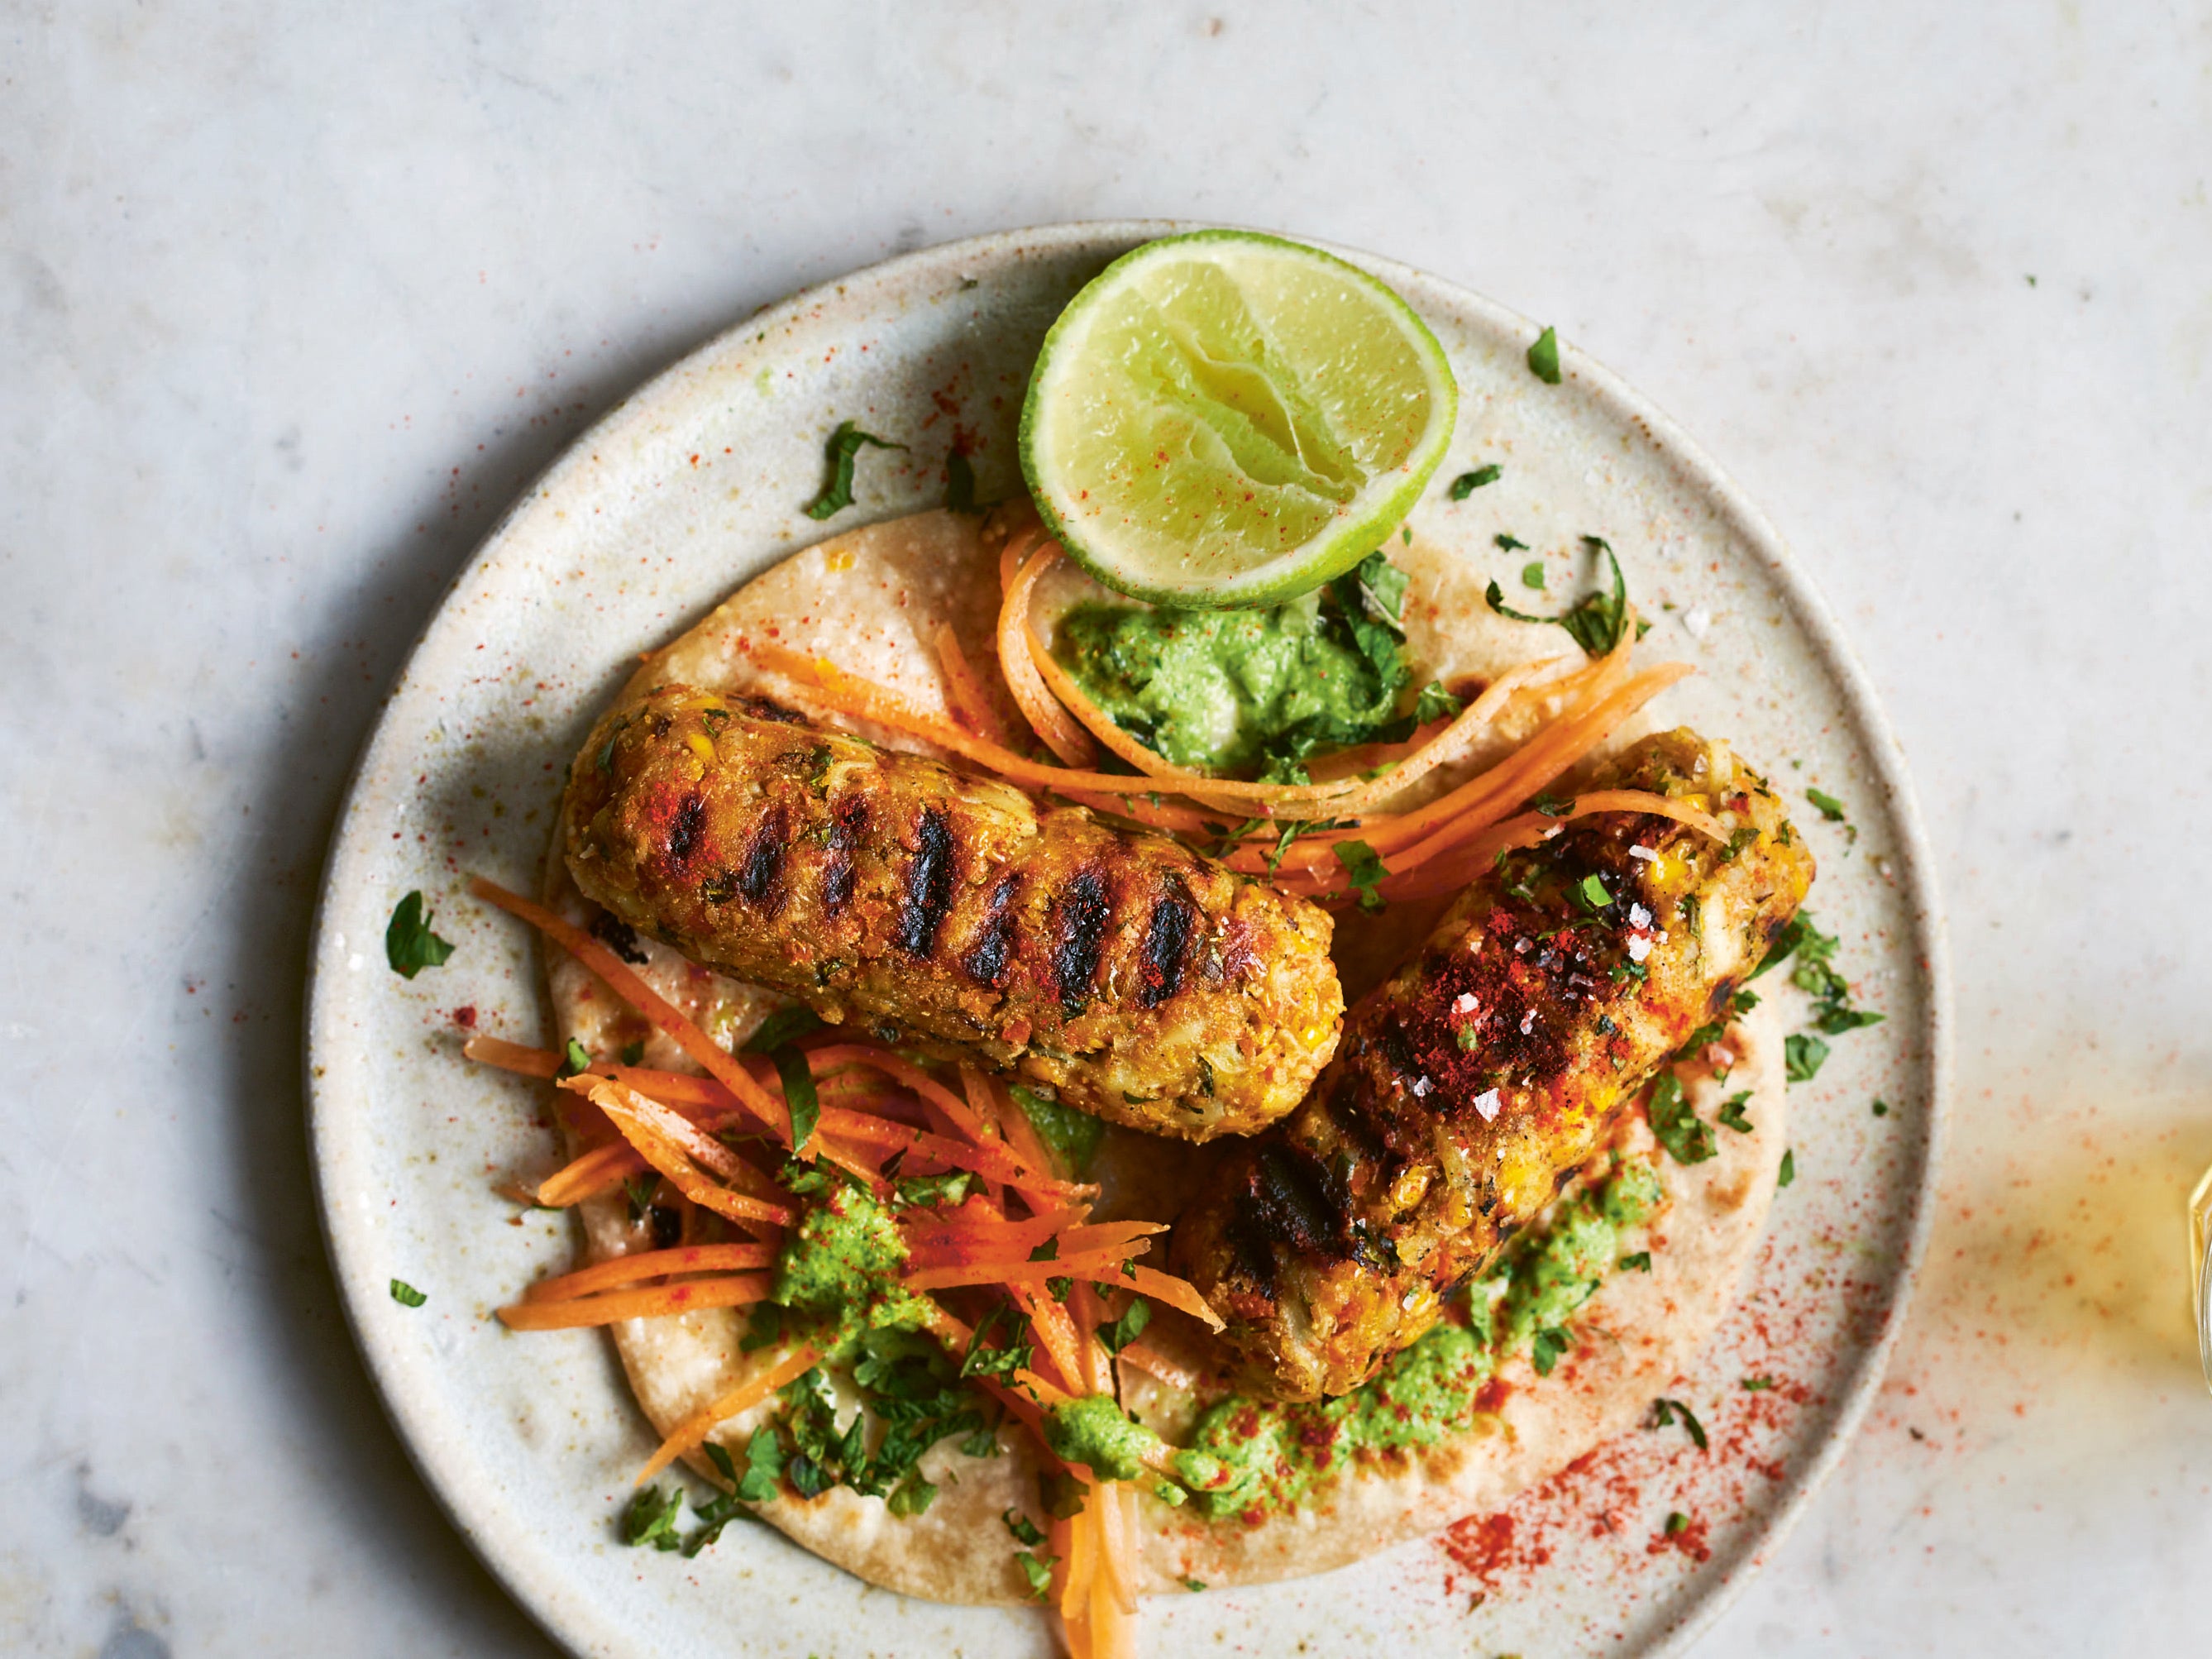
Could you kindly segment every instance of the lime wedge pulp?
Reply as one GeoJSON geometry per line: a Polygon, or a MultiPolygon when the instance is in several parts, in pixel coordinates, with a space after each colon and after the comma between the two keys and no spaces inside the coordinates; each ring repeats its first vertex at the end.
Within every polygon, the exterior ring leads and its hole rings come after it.
{"type": "Polygon", "coordinates": [[[1019,430],[1023,469],[1040,512],[1071,555],[1108,586],[1152,602],[1189,609],[1270,605],[1317,586],[1371,553],[1408,512],[1443,457],[1453,428],[1457,391],[1441,347],[1417,315],[1382,283],[1332,255],[1275,237],[1237,231],[1204,231],[1152,241],[1119,258],[1079,292],[1049,331],[1030,379],[1019,430]]]}

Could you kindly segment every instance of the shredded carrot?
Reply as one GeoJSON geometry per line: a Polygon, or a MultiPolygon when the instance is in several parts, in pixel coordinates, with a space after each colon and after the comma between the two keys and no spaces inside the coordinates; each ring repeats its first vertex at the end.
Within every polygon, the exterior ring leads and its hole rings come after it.
{"type": "MultiPolygon", "coordinates": [[[[1121,1483],[1103,1480],[1093,1488],[1093,1499],[1099,1510],[1099,1578],[1121,1612],[1133,1614],[1137,1608],[1131,1562],[1131,1540],[1128,1535],[1128,1515],[1122,1501],[1121,1483]]],[[[1094,1638],[1097,1637],[1096,1604],[1094,1600],[1094,1638]]]]}
{"type": "Polygon", "coordinates": [[[676,1114],[618,1085],[601,1081],[593,1086],[591,1097],[643,1158],[693,1202],[755,1231],[761,1224],[787,1227],[797,1218],[789,1206],[769,1203],[710,1181],[682,1146],[665,1133],[665,1126],[684,1121],[676,1114]]]}
{"type": "Polygon", "coordinates": [[[804,1346],[745,1382],[735,1387],[683,1420],[668,1436],[636,1477],[635,1484],[642,1486],[678,1458],[697,1448],[718,1425],[750,1409],[817,1364],[819,1356],[812,1347],[804,1346]]]}
{"type": "Polygon", "coordinates": [[[939,627],[934,645],[946,685],[948,702],[955,716],[979,736],[1003,746],[1011,746],[1013,739],[971,666],[954,630],[947,624],[939,627]]]}
{"type": "Polygon", "coordinates": [[[1200,1380],[1197,1373],[1164,1354],[1140,1339],[1125,1345],[1117,1357],[1121,1362],[1133,1365],[1164,1382],[1188,1392],[1195,1390],[1200,1380]]]}
{"type": "Polygon", "coordinates": [[[696,1245],[629,1253],[598,1264],[532,1284],[524,1291],[524,1302],[550,1301],[584,1295],[642,1279],[678,1273],[731,1272],[766,1267],[771,1264],[775,1253],[763,1243],[696,1245]]]}
{"type": "Polygon", "coordinates": [[[1092,1509],[1096,1486],[1085,1481],[1083,1506],[1068,1522],[1070,1534],[1066,1555],[1067,1569],[1060,1606],[1063,1618],[1072,1625],[1080,1621],[1087,1623],[1095,1565],[1098,1525],[1092,1509]]]}
{"type": "Polygon", "coordinates": [[[1109,1283],[1122,1274],[1123,1263],[1130,1255],[1150,1249],[1149,1240],[1134,1244],[1051,1261],[1036,1261],[1022,1257],[1002,1257],[926,1268],[908,1273],[901,1281],[905,1288],[916,1291],[971,1285],[1001,1284],[1040,1284],[1055,1276],[1109,1283]]]}
{"type": "Polygon", "coordinates": [[[546,1208],[565,1208],[612,1188],[626,1179],[650,1167],[631,1146],[619,1139],[583,1153],[538,1186],[534,1201],[546,1208]]]}
{"type": "Polygon", "coordinates": [[[1164,1303],[1200,1320],[1216,1332],[1224,1328],[1224,1322],[1188,1280],[1137,1265],[1131,1269],[1128,1277],[1130,1286],[1147,1297],[1164,1303]]]}
{"type": "Polygon", "coordinates": [[[788,1145],[789,1119],[781,1102],[762,1089],[727,1051],[710,1038],[598,940],[550,910],[477,876],[470,884],[471,893],[532,924],[592,972],[659,1030],[676,1041],[687,1054],[757,1115],[788,1145]]]}
{"type": "Polygon", "coordinates": [[[535,1331],[598,1326],[635,1318],[662,1317],[710,1309],[749,1305],[767,1299],[771,1285],[768,1274],[744,1273],[685,1281],[673,1285],[611,1291],[592,1295],[548,1300],[526,1300],[497,1310],[497,1316],[513,1330],[535,1331]]]}
{"type": "Polygon", "coordinates": [[[1080,1365],[1075,1327],[1066,1309],[1040,1286],[1013,1283],[1006,1287],[1009,1295],[1028,1317],[1042,1346],[1058,1374],[1060,1386],[1071,1393],[1078,1389],[1080,1365]]]}
{"type": "Polygon", "coordinates": [[[971,1204],[948,1213],[908,1220],[901,1230],[911,1250],[918,1254],[1010,1254],[1031,1249],[1066,1228],[1079,1224],[1087,1213],[1086,1208],[1073,1207],[1047,1212],[1023,1221],[969,1219],[969,1210],[981,1207],[971,1204]]]}

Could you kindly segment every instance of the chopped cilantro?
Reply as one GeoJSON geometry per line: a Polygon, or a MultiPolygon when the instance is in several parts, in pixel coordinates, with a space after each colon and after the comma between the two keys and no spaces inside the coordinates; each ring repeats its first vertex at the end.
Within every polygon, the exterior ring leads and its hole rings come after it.
{"type": "Polygon", "coordinates": [[[856,455],[864,446],[904,451],[907,446],[888,441],[860,429],[855,422],[849,420],[841,422],[825,447],[830,474],[822,490],[805,509],[808,516],[820,522],[853,504],[856,455]]]}
{"type": "Polygon", "coordinates": [[[1530,371],[1540,380],[1549,385],[1560,385],[1562,377],[1559,362],[1559,345],[1555,328],[1547,325],[1527,350],[1527,362],[1530,371]]]}
{"type": "Polygon", "coordinates": [[[1098,1329],[1099,1339],[1110,1354],[1118,1354],[1141,1334],[1150,1322],[1152,1311],[1148,1303],[1141,1297],[1133,1299],[1127,1310],[1112,1323],[1098,1329]]]}
{"type": "Polygon", "coordinates": [[[1741,1386],[1744,1392],[1755,1393],[1771,1390],[1775,1386],[1773,1379],[1764,1376],[1741,1379],[1741,1386]]]}
{"type": "Polygon", "coordinates": [[[947,509],[955,513],[969,514],[976,510],[975,492],[975,482],[972,465],[965,453],[955,448],[947,458],[947,485],[945,504],[947,509]]]}
{"type": "Polygon", "coordinates": [[[1205,1582],[1194,1577],[1186,1577],[1180,1581],[1188,1590],[1197,1592],[1205,1590],[1207,1587],[1205,1582]]]}
{"type": "Polygon", "coordinates": [[[1825,1002],[1816,1005],[1815,1027],[1826,1035],[1838,1035],[1884,1022],[1886,1017],[1880,1012],[1855,1009],[1837,1003],[1825,1002]]]}
{"type": "Polygon", "coordinates": [[[1778,1188],[1786,1188],[1792,1184],[1796,1177],[1794,1158],[1794,1148],[1786,1150],[1778,1172],[1778,1188]]]}
{"type": "Polygon", "coordinates": [[[774,1011],[744,1043],[741,1052],[766,1055],[777,1048],[822,1028],[823,1022],[811,1009],[803,1006],[794,1006],[774,1011]]]}
{"type": "Polygon", "coordinates": [[[1363,911],[1377,912],[1385,908],[1385,902],[1376,890],[1377,884],[1389,874],[1382,857],[1364,840],[1350,840],[1335,843],[1331,850],[1344,869],[1348,884],[1358,893],[1358,903],[1363,911]]]}
{"type": "Polygon", "coordinates": [[[1509,532],[1500,532],[1493,538],[1494,545],[1504,551],[1529,550],[1529,544],[1522,542],[1509,532]]]}
{"type": "Polygon", "coordinates": [[[1474,470],[1457,476],[1449,485],[1449,498],[1455,501],[1464,500],[1478,489],[1497,481],[1502,475],[1502,466],[1493,463],[1482,465],[1474,470]]]}
{"type": "Polygon", "coordinates": [[[1654,1401],[1654,1419],[1650,1426],[1655,1430],[1671,1426],[1679,1417],[1694,1445],[1700,1452],[1708,1449],[1709,1443],[1706,1432],[1690,1407],[1677,1400],[1661,1398],[1654,1401]]]}
{"type": "Polygon", "coordinates": [[[662,1551],[674,1551],[682,1541],[676,1527],[684,1502],[681,1488],[672,1488],[664,1496],[658,1486],[639,1490],[624,1512],[623,1525],[623,1541],[631,1547],[648,1546],[662,1551]]]}
{"type": "Polygon", "coordinates": [[[1677,1163],[1689,1166],[1714,1158],[1717,1150],[1711,1127],[1698,1118],[1676,1075],[1671,1071],[1662,1071],[1654,1087],[1647,1114],[1654,1135],[1677,1163]]]}
{"type": "Polygon", "coordinates": [[[1722,1126],[1741,1133],[1750,1133],[1753,1127],[1743,1114],[1743,1109],[1750,1097],[1750,1091],[1743,1091],[1729,1097],[1723,1103],[1718,1115],[1717,1121],[1722,1126]]]}
{"type": "Polygon", "coordinates": [[[1448,691],[1440,682],[1433,680],[1421,689],[1417,699],[1413,716],[1417,726],[1425,726],[1437,720],[1455,717],[1464,708],[1462,700],[1448,691]]]}
{"type": "Polygon", "coordinates": [[[1609,562],[1613,579],[1611,593],[1593,591],[1559,616],[1547,617],[1516,611],[1504,605],[1502,587],[1493,580],[1486,589],[1486,599],[1494,612],[1509,619],[1559,626],[1591,657],[1605,655],[1618,645],[1630,617],[1626,581],[1617,556],[1602,538],[1584,536],[1583,544],[1593,555],[1602,552],[1609,562]]]}
{"type": "Polygon", "coordinates": [[[1878,1097],[1872,1103],[1872,1115],[1877,1117],[1886,1116],[1891,1109],[1885,1101],[1878,1097]]]}
{"type": "Polygon", "coordinates": [[[1784,1041],[1785,1073],[1788,1082],[1800,1082],[1810,1080],[1816,1077],[1830,1052],[1828,1045],[1819,1037],[1808,1034],[1790,1034],[1784,1041]]]}
{"type": "Polygon", "coordinates": [[[406,894],[397,905],[388,924],[386,939],[388,963],[392,970],[410,980],[423,969],[441,966],[453,955],[454,945],[431,932],[429,914],[425,910],[422,893],[417,889],[406,894]]]}
{"type": "Polygon", "coordinates": [[[1686,1532],[1692,1524],[1691,1517],[1684,1512],[1674,1511],[1668,1515],[1664,1524],[1665,1534],[1668,1536],[1678,1536],[1686,1532]]]}
{"type": "Polygon", "coordinates": [[[1838,799],[1816,788],[1808,788],[1806,793],[1808,799],[1820,812],[1823,817],[1829,822],[1846,822],[1846,816],[1843,805],[1838,799]]]}
{"type": "Polygon", "coordinates": [[[818,1093],[805,1054],[786,1043],[775,1048],[769,1056],[779,1074],[790,1120],[791,1142],[794,1153],[804,1158],[821,1114],[818,1093]]]}
{"type": "Polygon", "coordinates": [[[1042,1555],[1025,1551],[1016,1553],[1015,1559],[1021,1568],[1028,1583],[1032,1598],[1040,1601],[1045,1599],[1050,1585],[1052,1567],[1057,1564],[1058,1558],[1048,1554],[1042,1555]]]}
{"type": "Polygon", "coordinates": [[[1523,586],[1532,590],[1541,591],[1546,587],[1546,566],[1540,561],[1532,561],[1524,565],[1521,573],[1521,580],[1523,586]]]}
{"type": "Polygon", "coordinates": [[[970,1186],[978,1177],[968,1171],[951,1171],[936,1175],[901,1178],[894,1183],[899,1203],[904,1206],[952,1207],[963,1203],[970,1186]]]}
{"type": "Polygon", "coordinates": [[[1531,1356],[1534,1367],[1539,1376],[1549,1376],[1560,1358],[1571,1351],[1574,1341],[1570,1333],[1562,1328],[1547,1327],[1538,1328],[1532,1340],[1531,1356]]]}
{"type": "Polygon", "coordinates": [[[1018,1371],[1031,1368],[1034,1344],[1017,1341],[1022,1317],[1011,1304],[1000,1303],[995,1304],[977,1325],[958,1372],[960,1376],[983,1376],[1012,1379],[1018,1371]],[[1004,1346],[987,1347],[984,1340],[1002,1323],[1007,1328],[1004,1346]]]}
{"type": "Polygon", "coordinates": [[[424,1304],[428,1299],[426,1293],[399,1279],[394,1278],[390,1280],[389,1291],[392,1299],[402,1305],[411,1308],[417,1308],[424,1304]]]}
{"type": "Polygon", "coordinates": [[[572,1037],[568,1040],[560,1062],[554,1075],[556,1082],[586,1073],[592,1066],[592,1057],[577,1039],[572,1037]]]}
{"type": "Polygon", "coordinates": [[[1566,817],[1573,811],[1576,799],[1571,796],[1559,797],[1540,793],[1532,798],[1530,804],[1535,811],[1544,816],[1558,818],[1566,817]]]}
{"type": "Polygon", "coordinates": [[[1045,1533],[1025,1516],[1010,1507],[1002,1511],[1002,1522],[1016,1540],[1034,1550],[1046,1542],[1045,1533]]]}
{"type": "Polygon", "coordinates": [[[619,1052],[620,1061],[623,1066],[634,1067],[640,1066],[644,1057],[646,1044],[642,1040],[623,1045],[619,1052]]]}
{"type": "Polygon", "coordinates": [[[1594,872],[1587,875],[1571,890],[1576,902],[1586,914],[1595,914],[1613,902],[1613,896],[1599,874],[1594,872]]]}
{"type": "Polygon", "coordinates": [[[747,1444],[747,1468],[743,1476],[737,1480],[737,1495],[747,1502],[765,1503],[777,1496],[783,1471],[784,1460],[780,1443],[774,1429],[764,1427],[756,1430],[747,1444]]]}
{"type": "Polygon", "coordinates": [[[1643,1272],[1647,1273],[1652,1271],[1652,1262],[1650,1252],[1647,1249],[1622,1256],[1617,1265],[1622,1269],[1643,1272]]]}
{"type": "Polygon", "coordinates": [[[893,1516],[908,1517],[925,1512],[938,1493],[939,1488],[916,1474],[909,1475],[892,1490],[887,1501],[887,1508],[893,1516]]]}

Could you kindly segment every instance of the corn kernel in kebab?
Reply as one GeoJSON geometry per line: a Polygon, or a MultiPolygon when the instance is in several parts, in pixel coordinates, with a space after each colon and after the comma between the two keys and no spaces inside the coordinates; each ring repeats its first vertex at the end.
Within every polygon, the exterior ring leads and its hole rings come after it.
{"type": "Polygon", "coordinates": [[[1194,1140],[1255,1132],[1294,1108],[1335,1048],[1342,991],[1328,954],[1333,921],[1317,905],[1257,885],[1162,836],[1111,829],[1080,809],[1042,811],[1018,790],[811,725],[769,703],[714,696],[680,685],[663,687],[600,720],[573,768],[563,807],[567,864],[583,895],[700,963],[800,998],[831,1023],[854,1018],[884,1041],[917,1045],[1053,1086],[1062,1102],[1121,1124],[1194,1140]]]}
{"type": "Polygon", "coordinates": [[[1436,1322],[1444,1291],[1490,1265],[1505,1240],[1554,1200],[1563,1180],[1601,1147],[1659,1063],[1707,1020],[1720,1017],[1801,902],[1814,871],[1777,798],[1728,748],[1683,729],[1643,740],[1619,759],[1596,787],[1645,790],[1696,805],[1733,831],[1725,845],[1665,817],[1618,811],[1576,819],[1538,847],[1507,854],[1458,900],[1416,956],[1351,1013],[1339,1055],[1300,1110],[1227,1161],[1176,1225],[1175,1261],[1226,1320],[1241,1387],[1276,1399],[1307,1399],[1348,1392],[1436,1322]]]}

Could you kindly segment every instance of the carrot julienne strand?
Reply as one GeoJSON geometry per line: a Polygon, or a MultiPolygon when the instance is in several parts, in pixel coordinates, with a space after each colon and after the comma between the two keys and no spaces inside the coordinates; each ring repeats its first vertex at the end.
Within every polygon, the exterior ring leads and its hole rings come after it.
{"type": "Polygon", "coordinates": [[[641,1485],[656,1476],[672,1462],[698,1447],[718,1424],[740,1414],[767,1398],[817,1364],[820,1356],[811,1346],[803,1346],[708,1404],[678,1423],[636,1476],[635,1484],[641,1485]]]}
{"type": "Polygon", "coordinates": [[[477,896],[531,923],[599,977],[763,1119],[787,1146],[790,1140],[789,1116],[781,1102],[763,1090],[730,1054],[649,987],[636,973],[592,936],[548,909],[478,876],[471,880],[470,890],[477,896]]]}
{"type": "Polygon", "coordinates": [[[526,1302],[550,1301],[585,1295],[642,1279],[672,1274],[760,1269],[771,1265],[775,1252],[762,1243],[695,1245],[629,1253],[568,1273],[537,1281],[525,1290],[522,1299],[526,1302]]]}
{"type": "Polygon", "coordinates": [[[1036,581],[1059,560],[1057,544],[1049,544],[1024,558],[1012,580],[1006,585],[997,634],[1000,672],[1018,708],[1039,738],[1069,767],[1086,767],[1095,760],[1097,749],[1090,736],[1052,696],[1039,672],[1039,664],[1031,648],[1028,615],[1036,581]]]}
{"type": "Polygon", "coordinates": [[[705,1310],[751,1305],[769,1298],[771,1281],[764,1273],[743,1273],[685,1281],[672,1285],[611,1291],[592,1295],[535,1301],[527,1299],[497,1310],[497,1317],[511,1329],[529,1332],[599,1326],[635,1318],[665,1317],[705,1310]]]}
{"type": "Polygon", "coordinates": [[[950,624],[940,625],[934,645],[946,687],[948,702],[955,716],[981,737],[1001,745],[1011,746],[1012,735],[998,714],[950,624]]]}

